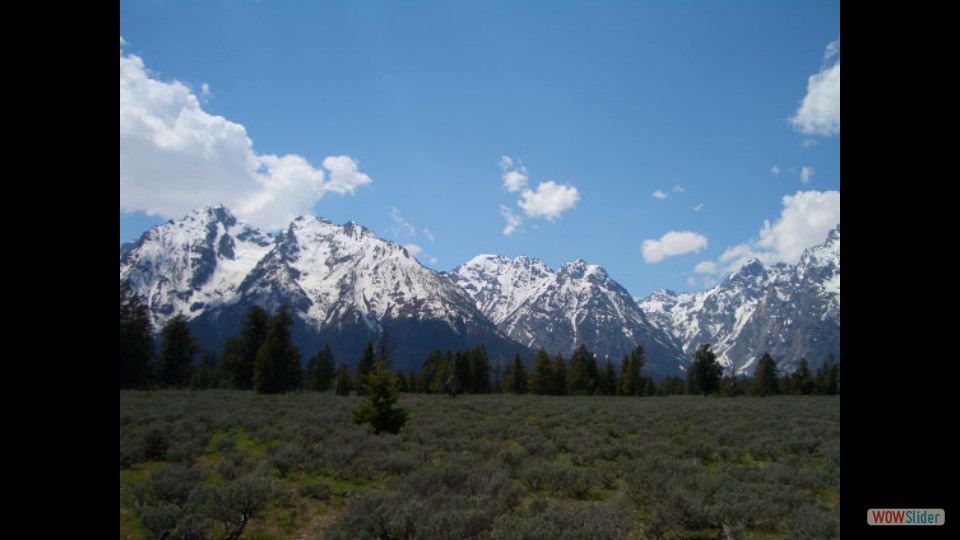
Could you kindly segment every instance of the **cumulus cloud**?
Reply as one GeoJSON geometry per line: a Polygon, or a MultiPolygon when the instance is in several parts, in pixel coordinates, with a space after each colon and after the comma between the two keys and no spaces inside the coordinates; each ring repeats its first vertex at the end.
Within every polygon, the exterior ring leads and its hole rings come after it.
{"type": "Polygon", "coordinates": [[[514,214],[509,207],[500,204],[500,212],[506,221],[506,225],[502,232],[506,236],[510,236],[519,226],[522,222],[522,218],[514,214]]]}
{"type": "Polygon", "coordinates": [[[662,200],[667,198],[668,194],[665,192],[661,190],[657,190],[652,193],[652,195],[654,198],[662,200]]]}
{"type": "Polygon", "coordinates": [[[658,263],[667,257],[698,252],[706,248],[708,244],[706,237],[697,233],[686,231],[670,231],[657,240],[649,239],[643,241],[642,250],[644,258],[647,263],[658,263]]]}
{"type": "Polygon", "coordinates": [[[771,172],[774,176],[778,176],[781,172],[781,170],[779,166],[775,165],[771,168],[771,172]]]}
{"type": "Polygon", "coordinates": [[[808,184],[811,180],[815,173],[815,169],[809,166],[805,166],[801,168],[800,177],[802,184],[808,184]]]}
{"type": "Polygon", "coordinates": [[[712,261],[703,261],[695,265],[694,272],[700,274],[714,274],[717,272],[717,268],[716,264],[712,261]]]}
{"type": "MultiPolygon", "coordinates": [[[[282,227],[295,216],[309,213],[315,203],[327,193],[350,194],[373,180],[359,170],[357,162],[349,156],[329,156],[323,162],[323,168],[314,167],[303,157],[292,154],[279,156],[257,154],[244,126],[203,110],[200,98],[184,83],[177,81],[162,81],[149,72],[141,57],[120,52],[120,211],[143,211],[148,214],[176,219],[202,204],[227,204],[242,220],[270,229],[282,227]]],[[[209,94],[209,86],[201,86],[201,94],[209,94]]],[[[121,36],[121,48],[126,43],[121,36]]]]}
{"type": "Polygon", "coordinates": [[[423,252],[423,248],[417,244],[409,243],[404,245],[404,247],[412,256],[416,258],[423,252]]]}
{"type": "Polygon", "coordinates": [[[824,241],[828,232],[840,222],[840,191],[806,191],[783,197],[783,208],[779,217],[773,224],[766,220],[757,238],[726,249],[719,259],[718,268],[725,272],[733,271],[752,259],[756,258],[767,264],[782,262],[795,264],[805,248],[816,245],[824,241]]]}
{"type": "Polygon", "coordinates": [[[524,211],[525,215],[532,218],[543,217],[551,221],[557,218],[564,212],[574,207],[580,198],[580,194],[576,187],[556,183],[552,181],[539,183],[536,191],[525,188],[518,204],[524,211]]]}
{"type": "Polygon", "coordinates": [[[519,161],[504,154],[500,160],[500,166],[503,172],[502,178],[504,187],[510,192],[514,193],[523,190],[527,185],[529,177],[526,167],[519,163],[519,161]]]}
{"type": "Polygon", "coordinates": [[[827,46],[824,57],[829,60],[836,56],[837,60],[831,65],[824,65],[819,72],[809,77],[807,87],[807,92],[795,114],[789,119],[794,128],[804,134],[827,136],[835,135],[840,133],[840,47],[839,39],[827,46]]]}

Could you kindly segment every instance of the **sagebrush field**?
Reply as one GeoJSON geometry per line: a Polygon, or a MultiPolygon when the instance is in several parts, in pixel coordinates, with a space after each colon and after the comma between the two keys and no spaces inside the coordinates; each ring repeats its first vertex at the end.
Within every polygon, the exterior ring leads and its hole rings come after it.
{"type": "Polygon", "coordinates": [[[447,396],[403,394],[399,404],[411,413],[400,435],[374,435],[370,427],[350,421],[361,398],[309,392],[264,396],[245,391],[120,391],[120,538],[156,538],[160,531],[176,528],[176,537],[225,539],[236,533],[241,512],[250,519],[241,527],[243,539],[326,538],[827,538],[839,535],[840,475],[840,400],[838,396],[786,396],[766,398],[668,397],[559,397],[520,395],[447,396]]]}

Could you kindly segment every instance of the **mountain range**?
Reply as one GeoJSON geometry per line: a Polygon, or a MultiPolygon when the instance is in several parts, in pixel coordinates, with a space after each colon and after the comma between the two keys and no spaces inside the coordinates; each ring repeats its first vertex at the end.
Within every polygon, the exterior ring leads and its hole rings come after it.
{"type": "Polygon", "coordinates": [[[619,360],[639,342],[646,348],[649,372],[658,376],[681,375],[699,341],[714,343],[722,361],[733,372],[748,373],[754,352],[768,349],[789,368],[805,354],[814,363],[822,350],[839,356],[839,225],[824,245],[807,251],[796,266],[766,266],[756,261],[745,266],[708,292],[679,294],[660,290],[639,303],[601,267],[577,259],[553,271],[536,258],[481,255],[445,274],[423,266],[401,245],[378,238],[372,231],[353,222],[338,226],[315,216],[298,217],[276,236],[239,222],[224,206],[199,208],[180,220],[157,226],[120,248],[120,278],[145,300],[156,329],[178,313],[186,315],[201,346],[218,350],[225,338],[237,334],[244,312],[254,304],[273,312],[286,303],[294,313],[293,339],[307,357],[328,342],[337,358],[353,365],[367,340],[385,339],[397,369],[418,368],[430,349],[468,349],[482,344],[490,356],[507,362],[517,353],[528,363],[537,347],[568,356],[582,342],[601,359],[619,360]]]}

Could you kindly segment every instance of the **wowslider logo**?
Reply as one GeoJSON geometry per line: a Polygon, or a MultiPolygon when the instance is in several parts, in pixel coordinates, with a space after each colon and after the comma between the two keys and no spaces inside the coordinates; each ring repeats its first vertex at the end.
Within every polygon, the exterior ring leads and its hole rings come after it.
{"type": "Polygon", "coordinates": [[[943,525],[945,520],[945,513],[943,509],[869,509],[867,512],[867,522],[869,525],[882,526],[918,526],[943,525]]]}

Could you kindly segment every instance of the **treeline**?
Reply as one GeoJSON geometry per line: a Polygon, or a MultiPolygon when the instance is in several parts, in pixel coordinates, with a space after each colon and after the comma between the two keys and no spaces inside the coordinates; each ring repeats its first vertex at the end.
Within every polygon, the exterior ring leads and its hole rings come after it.
{"type": "MultiPolygon", "coordinates": [[[[353,370],[343,361],[336,360],[327,344],[302,366],[302,355],[293,343],[289,328],[294,323],[288,307],[282,307],[273,315],[256,306],[249,308],[242,321],[239,335],[225,339],[221,355],[199,349],[182,314],[171,318],[160,331],[160,346],[156,350],[147,309],[126,284],[120,284],[121,333],[120,360],[120,388],[210,388],[251,389],[261,393],[281,393],[294,390],[333,391],[338,395],[367,395],[366,385],[374,371],[390,369],[392,344],[386,331],[376,343],[368,341],[353,370]]],[[[426,356],[419,371],[390,370],[392,383],[399,392],[452,395],[499,393],[569,396],[657,396],[692,394],[731,396],[789,394],[803,395],[820,394],[832,395],[840,393],[840,365],[830,358],[814,372],[805,358],[791,374],[780,373],[769,353],[760,357],[754,377],[722,376],[722,370],[708,344],[697,350],[685,377],[668,377],[657,382],[643,371],[647,363],[643,347],[639,344],[616,365],[610,358],[601,362],[582,344],[566,360],[561,353],[552,357],[542,348],[536,352],[529,370],[519,356],[504,364],[499,358],[491,361],[483,346],[457,351],[435,349],[426,356]]]]}

